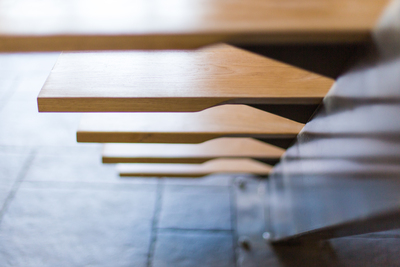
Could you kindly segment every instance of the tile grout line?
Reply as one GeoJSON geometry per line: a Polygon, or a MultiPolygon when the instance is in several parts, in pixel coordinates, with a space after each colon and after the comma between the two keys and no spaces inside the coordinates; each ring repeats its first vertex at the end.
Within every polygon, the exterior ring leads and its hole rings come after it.
{"type": "Polygon", "coordinates": [[[17,178],[11,187],[10,193],[8,195],[3,205],[0,210],[0,224],[11,202],[14,198],[17,192],[27,173],[34,159],[37,152],[34,148],[29,154],[28,158],[27,158],[22,167],[20,173],[19,173],[17,178]]]}
{"type": "Polygon", "coordinates": [[[162,200],[163,191],[164,187],[164,183],[163,178],[158,178],[157,189],[156,199],[153,217],[152,222],[151,232],[150,243],[148,252],[147,263],[146,267],[152,267],[156,244],[158,232],[158,227],[159,217],[161,212],[162,200]]]}
{"type": "Polygon", "coordinates": [[[230,208],[231,218],[232,238],[232,246],[233,254],[234,266],[236,267],[237,265],[238,258],[237,251],[238,248],[237,243],[238,238],[237,233],[237,218],[236,207],[237,207],[236,203],[237,199],[236,198],[235,190],[236,182],[235,184],[236,179],[232,179],[231,184],[229,188],[230,208]]]}

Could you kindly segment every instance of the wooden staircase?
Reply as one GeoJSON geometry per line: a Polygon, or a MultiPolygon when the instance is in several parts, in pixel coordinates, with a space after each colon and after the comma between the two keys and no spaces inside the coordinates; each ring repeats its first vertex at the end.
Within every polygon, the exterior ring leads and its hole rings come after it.
{"type": "MultiPolygon", "coordinates": [[[[275,242],[315,240],[400,227],[400,209],[395,204],[400,200],[394,189],[398,187],[397,177],[382,179],[376,174],[370,184],[357,179],[329,155],[329,146],[352,145],[349,139],[375,138],[374,142],[364,141],[365,146],[374,148],[376,144],[397,138],[396,121],[376,105],[395,105],[399,103],[395,89],[400,84],[395,80],[398,63],[400,31],[396,25],[400,5],[398,0],[392,2],[377,0],[218,0],[168,1],[153,3],[144,0],[122,1],[63,1],[45,0],[46,11],[27,0],[10,1],[0,0],[0,52],[35,51],[64,51],[47,80],[38,98],[39,112],[97,112],[93,114],[85,114],[77,133],[78,142],[121,143],[104,145],[103,159],[105,163],[124,163],[118,167],[122,176],[162,176],[197,177],[215,173],[249,173],[264,176],[270,174],[268,184],[270,192],[268,205],[271,217],[268,236],[275,242]],[[358,193],[347,192],[353,198],[344,205],[335,205],[350,187],[358,193]],[[310,146],[317,160],[311,164],[305,152],[310,146]],[[322,147],[316,145],[322,138],[333,141],[322,147]],[[331,176],[331,170],[342,170],[340,178],[331,176]],[[317,178],[311,171],[316,165],[320,171],[317,178]],[[324,208],[317,208],[311,203],[319,203],[324,208]],[[378,125],[379,130],[364,125],[378,125]],[[281,162],[272,169],[280,156],[281,162]]],[[[365,154],[358,149],[350,158],[342,157],[345,161],[357,161],[365,154]]],[[[358,170],[382,169],[363,164],[349,164],[358,170]]]]}

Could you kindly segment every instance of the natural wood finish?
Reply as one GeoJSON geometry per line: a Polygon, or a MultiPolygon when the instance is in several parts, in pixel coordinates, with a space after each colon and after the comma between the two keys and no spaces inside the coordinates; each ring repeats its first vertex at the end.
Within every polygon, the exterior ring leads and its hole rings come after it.
{"type": "Polygon", "coordinates": [[[199,111],[209,107],[226,103],[264,104],[312,104],[319,103],[333,84],[333,80],[316,75],[228,45],[218,45],[198,51],[136,52],[79,53],[64,53],[60,57],[39,95],[38,100],[39,111],[84,112],[152,112],[199,111]]]}
{"type": "Polygon", "coordinates": [[[120,176],[126,176],[167,177],[200,177],[217,173],[248,173],[258,175],[268,175],[272,167],[268,165],[249,159],[215,159],[202,164],[154,164],[150,163],[146,164],[141,163],[119,164],[116,166],[120,176]]]}
{"type": "Polygon", "coordinates": [[[103,163],[202,163],[212,159],[224,157],[225,158],[244,158],[267,159],[280,159],[285,150],[265,143],[251,138],[218,138],[199,144],[105,144],[103,149],[102,156],[103,163]]]}
{"type": "Polygon", "coordinates": [[[371,32],[388,0],[216,0],[177,0],[171,1],[125,0],[106,0],[102,1],[88,0],[44,0],[40,1],[22,0],[0,0],[0,51],[99,50],[122,49],[172,49],[193,48],[208,44],[224,41],[230,41],[238,43],[318,42],[356,42],[368,40],[371,32]]]}
{"type": "Polygon", "coordinates": [[[270,138],[295,138],[304,125],[260,110],[243,105],[225,105],[211,108],[200,112],[190,113],[96,113],[84,114],[77,133],[77,142],[124,143],[200,143],[218,137],[247,137],[270,138]]]}

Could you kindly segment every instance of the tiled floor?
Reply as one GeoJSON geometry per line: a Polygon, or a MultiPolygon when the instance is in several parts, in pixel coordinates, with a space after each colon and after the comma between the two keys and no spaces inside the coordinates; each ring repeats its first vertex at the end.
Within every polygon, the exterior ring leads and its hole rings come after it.
{"type": "Polygon", "coordinates": [[[27,267],[68,266],[155,266],[208,266],[212,267],[239,266],[400,266],[400,231],[395,231],[338,239],[312,246],[270,247],[260,236],[264,230],[263,193],[262,182],[248,178],[244,188],[239,188],[235,178],[227,175],[210,176],[203,179],[164,179],[146,178],[130,179],[118,177],[113,167],[100,164],[101,146],[96,144],[76,144],[75,132],[80,118],[80,114],[41,114],[37,112],[36,97],[58,55],[58,53],[46,54],[22,54],[0,55],[0,267],[15,266],[27,267]],[[250,248],[246,250],[238,245],[237,238],[250,240],[250,248]]]}

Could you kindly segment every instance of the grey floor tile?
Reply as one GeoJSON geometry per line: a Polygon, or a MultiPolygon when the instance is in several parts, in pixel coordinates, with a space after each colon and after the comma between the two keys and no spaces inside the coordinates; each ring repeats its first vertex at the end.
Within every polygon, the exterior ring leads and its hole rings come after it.
{"type": "Polygon", "coordinates": [[[0,53],[0,108],[2,108],[7,100],[14,95],[13,99],[25,100],[29,100],[36,103],[36,98],[41,88],[55,63],[60,53],[8,53],[10,54],[0,53]]]}
{"type": "Polygon", "coordinates": [[[57,189],[80,190],[114,190],[119,191],[117,190],[126,191],[145,191],[155,186],[155,184],[133,183],[89,183],[91,182],[83,183],[75,183],[63,181],[62,182],[56,181],[58,182],[46,181],[24,181],[20,184],[19,188],[26,189],[44,189],[42,190],[50,189],[48,190],[57,189]]]}
{"type": "Polygon", "coordinates": [[[2,104],[0,98],[0,145],[32,146],[43,145],[76,145],[76,130],[80,118],[80,114],[70,114],[38,113],[38,110],[36,98],[52,67],[58,57],[59,53],[23,53],[19,54],[0,54],[0,80],[5,76],[9,75],[7,84],[11,78],[11,93],[7,93],[7,102],[2,104]]]}
{"type": "Polygon", "coordinates": [[[146,266],[147,257],[150,239],[151,225],[155,200],[155,186],[147,186],[145,190],[143,185],[140,190],[111,190],[103,188],[102,190],[74,189],[57,189],[21,188],[10,205],[0,225],[0,258],[1,266],[36,266],[40,267],[51,266],[146,266]]]}
{"type": "Polygon", "coordinates": [[[32,146],[36,146],[40,145],[44,146],[49,145],[69,145],[76,146],[76,130],[78,126],[81,114],[61,113],[38,113],[36,102],[28,101],[8,101],[8,103],[4,106],[0,112],[0,145],[32,146]]]}
{"type": "Polygon", "coordinates": [[[228,230],[232,229],[231,223],[230,202],[230,197],[229,188],[225,187],[212,187],[180,186],[165,186],[163,195],[161,211],[159,223],[159,227],[164,228],[195,229],[217,229],[228,230]]]}
{"type": "Polygon", "coordinates": [[[12,185],[6,185],[0,184],[0,211],[2,210],[5,204],[6,200],[8,197],[12,189],[12,185]]]}
{"type": "Polygon", "coordinates": [[[33,103],[37,103],[37,97],[49,74],[49,71],[34,71],[36,72],[19,73],[18,78],[14,83],[13,88],[13,92],[10,98],[11,101],[29,101],[33,103]]]}
{"type": "Polygon", "coordinates": [[[25,164],[28,158],[30,151],[26,149],[22,149],[6,147],[0,147],[0,211],[3,206],[5,201],[9,194],[14,184],[20,175],[22,175],[23,168],[26,168],[25,164]]]}
{"type": "Polygon", "coordinates": [[[19,148],[5,147],[0,147],[0,184],[12,184],[17,178],[25,164],[26,161],[31,151],[28,149],[19,148]]]}
{"type": "Polygon", "coordinates": [[[14,83],[18,80],[18,78],[21,73],[17,71],[13,70],[9,71],[0,70],[0,79],[1,83],[0,91],[4,91],[9,88],[13,90],[14,89],[13,87],[14,83]]]}
{"type": "Polygon", "coordinates": [[[265,214],[265,204],[266,206],[265,198],[266,184],[262,182],[254,183],[248,182],[242,188],[237,185],[234,186],[236,202],[236,228],[238,235],[245,235],[247,236],[252,235],[261,236],[266,229],[265,214]]]}
{"type": "Polygon", "coordinates": [[[78,156],[77,155],[85,156],[89,156],[96,157],[96,161],[101,161],[101,153],[103,145],[98,143],[80,143],[76,146],[64,146],[60,145],[56,146],[42,146],[38,147],[37,152],[38,155],[61,156],[64,155],[78,156]]]}
{"type": "Polygon", "coordinates": [[[153,260],[153,267],[206,267],[230,267],[235,265],[234,255],[232,245],[232,236],[228,233],[223,233],[193,232],[189,231],[185,232],[171,232],[163,231],[158,234],[154,257],[153,260]]]}
{"type": "Polygon", "coordinates": [[[242,184],[236,183],[233,188],[235,190],[236,210],[235,219],[236,217],[236,239],[241,242],[237,242],[237,256],[238,258],[237,267],[253,267],[264,266],[265,262],[271,260],[271,255],[273,258],[273,253],[271,253],[271,249],[262,237],[262,234],[266,231],[265,210],[265,183],[248,179],[242,184]],[[239,244],[246,242],[246,246],[239,244]]]}
{"type": "Polygon", "coordinates": [[[60,54],[59,52],[50,52],[46,53],[0,53],[0,72],[9,71],[28,72],[42,70],[50,72],[54,65],[60,54]]]}
{"type": "Polygon", "coordinates": [[[0,109],[5,105],[6,101],[10,98],[14,91],[14,87],[13,87],[16,82],[16,74],[5,77],[4,78],[5,75],[0,73],[0,109]]]}
{"type": "Polygon", "coordinates": [[[72,147],[44,147],[39,149],[26,176],[25,181],[48,181],[59,182],[63,181],[76,182],[92,182],[115,183],[137,183],[156,184],[157,179],[153,178],[136,178],[132,179],[119,177],[115,169],[115,165],[111,164],[101,164],[101,151],[102,147],[100,145],[94,146],[72,147]]]}

